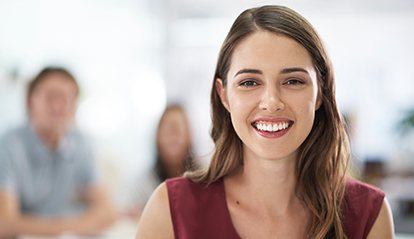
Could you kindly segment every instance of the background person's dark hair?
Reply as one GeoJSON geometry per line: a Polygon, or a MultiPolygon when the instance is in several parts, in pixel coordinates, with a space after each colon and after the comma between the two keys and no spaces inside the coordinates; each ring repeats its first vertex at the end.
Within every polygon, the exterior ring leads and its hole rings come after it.
{"type": "Polygon", "coordinates": [[[80,89],[79,85],[76,80],[72,73],[69,72],[66,68],[58,66],[49,66],[42,69],[28,84],[26,99],[27,103],[31,97],[36,89],[44,80],[48,78],[48,76],[55,74],[59,74],[63,76],[68,80],[73,82],[75,85],[77,89],[77,94],[79,94],[80,89]]]}
{"type": "MultiPolygon", "coordinates": [[[[156,146],[156,161],[154,166],[154,170],[158,178],[162,182],[169,178],[167,171],[166,166],[161,156],[160,151],[160,146],[157,138],[156,146]]],[[[191,138],[186,151],[187,152],[186,157],[183,161],[182,169],[183,169],[182,173],[188,170],[192,171],[198,167],[194,161],[194,156],[191,138]]],[[[160,129],[160,127],[164,120],[167,114],[171,111],[176,110],[185,116],[188,125],[189,124],[187,115],[183,107],[179,104],[169,104],[166,108],[161,117],[158,124],[157,129],[157,136],[158,138],[158,132],[160,129]]]]}

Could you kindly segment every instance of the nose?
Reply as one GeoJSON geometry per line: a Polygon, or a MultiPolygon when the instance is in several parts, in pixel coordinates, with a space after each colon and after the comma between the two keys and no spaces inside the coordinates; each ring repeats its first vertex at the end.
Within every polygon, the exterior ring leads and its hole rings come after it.
{"type": "Polygon", "coordinates": [[[259,106],[261,110],[267,111],[270,112],[275,112],[279,111],[284,110],[285,106],[280,96],[280,93],[277,87],[273,85],[268,85],[265,89],[262,99],[259,106]]]}
{"type": "Polygon", "coordinates": [[[49,98],[50,105],[52,110],[56,112],[64,112],[68,110],[70,108],[71,104],[71,99],[68,97],[61,95],[54,95],[49,98]]]}

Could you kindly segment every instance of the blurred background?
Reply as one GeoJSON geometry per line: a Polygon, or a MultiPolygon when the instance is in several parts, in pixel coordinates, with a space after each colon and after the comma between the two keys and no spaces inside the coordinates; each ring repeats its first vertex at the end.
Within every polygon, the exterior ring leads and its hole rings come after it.
{"type": "Polygon", "coordinates": [[[337,97],[341,110],[348,122],[353,148],[352,170],[354,175],[385,190],[394,212],[397,231],[407,235],[414,232],[414,4],[411,0],[328,1],[324,0],[303,1],[169,0],[0,0],[0,134],[26,121],[25,102],[26,83],[46,65],[58,65],[66,67],[74,73],[82,88],[77,117],[77,125],[93,139],[99,164],[114,200],[121,207],[133,199],[133,192],[137,182],[137,176],[153,167],[155,156],[155,134],[158,122],[167,103],[181,103],[188,113],[195,156],[201,165],[207,164],[213,145],[209,137],[210,121],[209,97],[214,70],[220,46],[236,16],[246,8],[267,4],[287,5],[297,11],[310,21],[322,36],[334,65],[337,82],[337,97]]]}

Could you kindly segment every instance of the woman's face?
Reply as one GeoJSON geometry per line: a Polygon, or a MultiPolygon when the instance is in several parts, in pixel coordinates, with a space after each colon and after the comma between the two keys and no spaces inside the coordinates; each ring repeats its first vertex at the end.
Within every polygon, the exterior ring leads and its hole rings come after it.
{"type": "Polygon", "coordinates": [[[318,90],[316,73],[311,58],[306,49],[295,41],[287,37],[264,31],[259,31],[243,40],[235,49],[232,56],[230,68],[227,77],[227,84],[224,88],[222,82],[219,78],[216,85],[224,105],[230,113],[233,126],[244,145],[245,152],[254,156],[266,159],[278,159],[295,156],[295,152],[304,141],[310,132],[313,124],[315,112],[318,107],[318,90]]]}
{"type": "Polygon", "coordinates": [[[163,160],[167,160],[174,161],[170,163],[179,163],[185,159],[190,141],[189,132],[186,116],[180,110],[176,109],[172,109],[167,112],[161,122],[157,137],[158,141],[159,149],[162,156],[163,160]]]}

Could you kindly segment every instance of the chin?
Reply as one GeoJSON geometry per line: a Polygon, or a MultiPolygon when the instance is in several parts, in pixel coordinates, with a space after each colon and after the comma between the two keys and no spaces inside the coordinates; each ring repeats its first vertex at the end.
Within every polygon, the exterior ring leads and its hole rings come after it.
{"type": "Polygon", "coordinates": [[[51,123],[49,129],[50,131],[64,133],[69,130],[71,125],[63,123],[51,123]]]}
{"type": "Polygon", "coordinates": [[[296,152],[295,150],[291,150],[284,148],[282,148],[278,150],[274,148],[270,149],[266,148],[266,149],[263,148],[253,153],[256,155],[260,158],[271,160],[279,160],[289,158],[293,158],[296,156],[296,152]]]}

